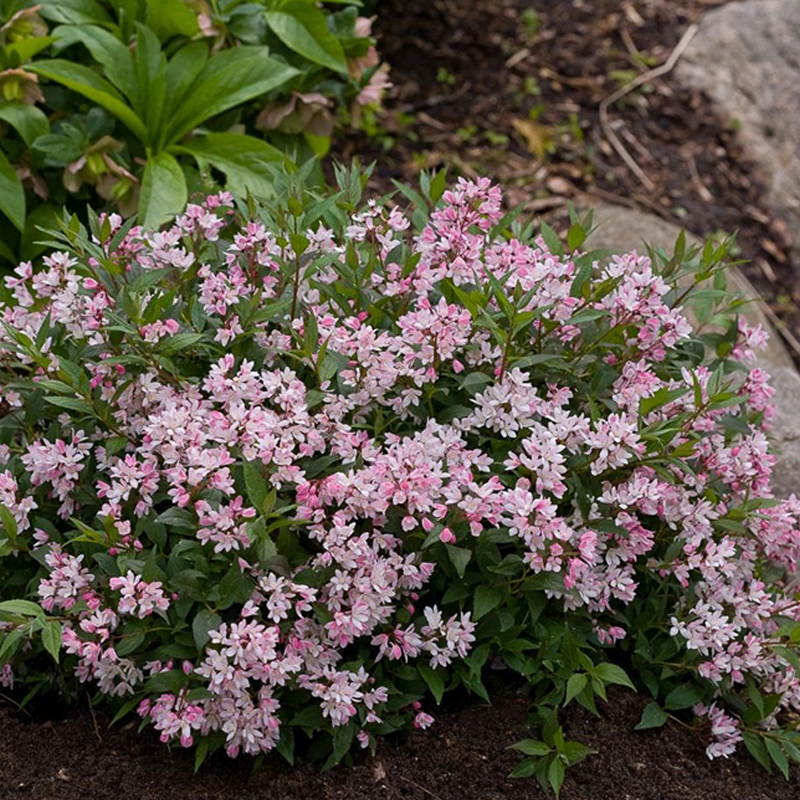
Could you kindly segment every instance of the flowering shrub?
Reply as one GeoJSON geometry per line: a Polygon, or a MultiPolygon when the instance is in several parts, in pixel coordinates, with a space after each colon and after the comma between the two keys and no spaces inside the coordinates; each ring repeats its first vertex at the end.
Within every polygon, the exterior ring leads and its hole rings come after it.
{"type": "Polygon", "coordinates": [[[682,307],[695,296],[700,318],[711,321],[724,284],[724,248],[687,251],[681,239],[675,257],[580,253],[586,225],[575,218],[564,246],[546,225],[539,236],[502,213],[500,191],[483,180],[444,190],[444,176],[424,180],[419,205],[437,205],[417,235],[400,207],[373,201],[359,211],[361,183],[357,170],[340,172],[338,193],[320,198],[301,191],[298,175],[286,176],[282,202],[256,216],[223,192],[191,205],[166,230],[154,233],[112,216],[92,217],[89,232],[67,217],[40,269],[24,262],[6,282],[2,338],[0,610],[2,680],[37,687],[76,680],[110,697],[121,715],[135,711],[170,741],[198,745],[198,760],[219,746],[232,756],[278,750],[291,760],[300,731],[312,739],[310,757],[339,761],[355,742],[369,747],[381,733],[432,724],[434,704],[459,685],[484,698],[488,665],[528,682],[547,741],[520,743],[528,757],[517,772],[557,782],[565,766],[586,754],[559,736],[556,708],[575,701],[593,710],[609,684],[636,685],[653,696],[640,727],[662,725],[669,713],[691,708],[708,721],[709,756],[728,755],[740,739],[766,765],[798,757],[790,713],[800,709],[798,601],[784,579],[799,557],[798,499],[776,500],[769,489],[774,460],[765,433],[774,414],[766,372],[741,366],[763,342],[763,332],[741,323],[695,335],[682,307]]]}

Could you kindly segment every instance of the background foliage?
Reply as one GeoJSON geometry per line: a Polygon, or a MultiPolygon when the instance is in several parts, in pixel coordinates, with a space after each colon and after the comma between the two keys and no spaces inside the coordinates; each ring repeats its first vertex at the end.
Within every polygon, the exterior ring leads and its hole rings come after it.
{"type": "Polygon", "coordinates": [[[3,226],[0,257],[12,262],[35,254],[36,225],[52,225],[55,212],[63,206],[81,211],[88,202],[138,216],[150,226],[157,226],[184,206],[189,195],[217,181],[240,194],[269,195],[272,184],[270,167],[282,161],[282,150],[303,157],[325,153],[335,124],[358,123],[363,106],[377,103],[387,80],[370,37],[370,20],[359,16],[359,0],[335,0],[322,6],[310,0],[117,0],[1,0],[0,15],[0,222],[3,226]]]}

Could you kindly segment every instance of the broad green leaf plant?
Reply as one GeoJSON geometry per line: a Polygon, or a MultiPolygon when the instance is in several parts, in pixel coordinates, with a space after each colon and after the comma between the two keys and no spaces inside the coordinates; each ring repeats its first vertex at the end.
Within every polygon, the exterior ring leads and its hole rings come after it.
{"type": "Polygon", "coordinates": [[[385,70],[379,66],[368,19],[359,16],[359,0],[341,0],[321,6],[307,0],[211,0],[43,0],[0,0],[0,226],[0,259],[13,261],[35,255],[36,226],[52,224],[55,208],[66,203],[73,211],[102,204],[155,228],[184,207],[188,197],[217,183],[240,195],[270,196],[273,182],[271,171],[287,151],[305,157],[325,154],[335,122],[353,119],[350,111],[375,98],[375,85],[386,86],[385,70]]]}

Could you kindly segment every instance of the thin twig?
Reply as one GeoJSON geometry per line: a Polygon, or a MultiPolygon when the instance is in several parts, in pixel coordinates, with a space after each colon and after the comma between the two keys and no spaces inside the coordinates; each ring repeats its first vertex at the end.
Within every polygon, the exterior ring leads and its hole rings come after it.
{"type": "Polygon", "coordinates": [[[656,187],[621,142],[609,125],[608,110],[612,105],[640,86],[647,82],[666,74],[672,70],[698,30],[698,26],[695,22],[688,28],[666,62],[662,65],[639,75],[622,87],[601,101],[599,108],[600,123],[604,134],[619,155],[639,180],[648,190],[653,191],[656,187]]]}
{"type": "Polygon", "coordinates": [[[466,82],[460,86],[458,90],[452,93],[435,95],[416,103],[407,103],[399,107],[400,113],[406,113],[415,112],[421,109],[430,108],[460,100],[472,88],[470,83],[466,82]]]}
{"type": "Polygon", "coordinates": [[[91,699],[86,698],[88,699],[88,706],[92,720],[95,734],[99,742],[102,743],[103,739],[99,729],[97,718],[93,707],[91,699]]]}
{"type": "Polygon", "coordinates": [[[404,776],[400,775],[400,779],[408,783],[418,789],[429,795],[437,800],[442,800],[442,798],[438,795],[416,782],[404,776]]]}
{"type": "Polygon", "coordinates": [[[712,202],[714,198],[712,193],[703,182],[699,174],[694,156],[691,156],[688,162],[692,181],[701,199],[708,203],[712,202]]]}

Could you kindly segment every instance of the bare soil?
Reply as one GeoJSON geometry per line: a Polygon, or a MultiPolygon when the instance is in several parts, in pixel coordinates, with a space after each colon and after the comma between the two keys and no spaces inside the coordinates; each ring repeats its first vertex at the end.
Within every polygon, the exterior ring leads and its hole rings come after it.
{"type": "MultiPolygon", "coordinates": [[[[32,721],[0,706],[0,800],[264,800],[545,800],[535,781],[508,779],[518,757],[507,747],[530,733],[525,728],[527,705],[523,697],[499,695],[491,706],[475,704],[443,709],[432,729],[397,740],[381,742],[374,758],[361,754],[354,765],[319,774],[306,764],[291,768],[277,755],[268,759],[254,772],[252,760],[214,756],[194,775],[192,753],[179,749],[168,749],[150,728],[138,735],[135,723],[108,728],[106,718],[93,716],[85,705],[61,721],[32,721]]],[[[600,751],[569,770],[560,797],[567,800],[799,800],[800,790],[796,773],[791,783],[767,773],[746,755],[711,762],[705,757],[706,734],[671,722],[661,730],[633,731],[648,699],[623,690],[612,692],[599,720],[578,707],[564,718],[565,734],[600,751]]]]}

